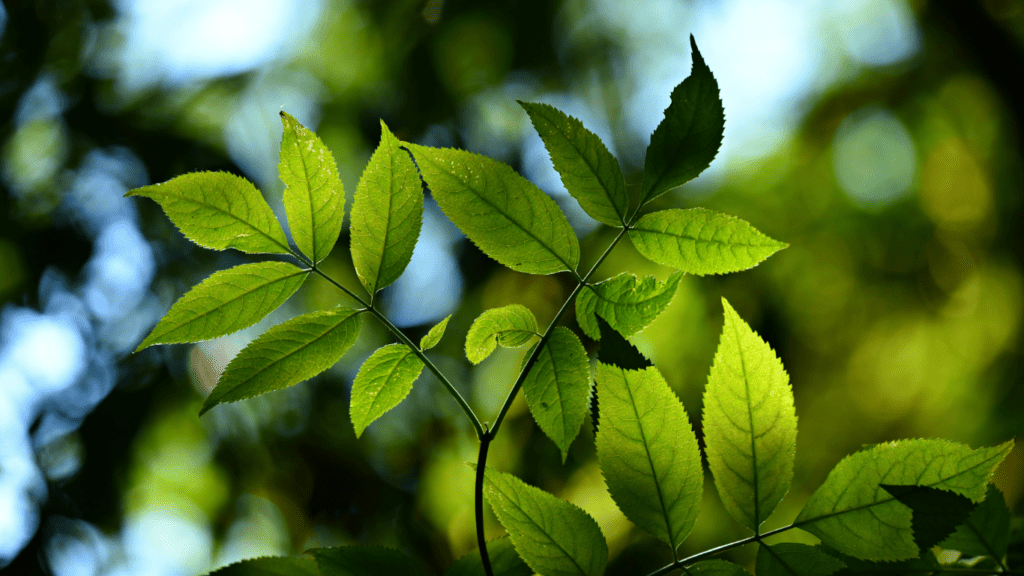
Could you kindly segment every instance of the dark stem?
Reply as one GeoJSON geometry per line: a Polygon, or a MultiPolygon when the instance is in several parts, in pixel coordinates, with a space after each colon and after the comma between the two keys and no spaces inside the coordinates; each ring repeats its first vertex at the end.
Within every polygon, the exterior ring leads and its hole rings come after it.
{"type": "Polygon", "coordinates": [[[486,460],[489,446],[492,438],[490,431],[486,431],[481,438],[476,473],[475,496],[475,510],[476,528],[479,551],[486,576],[494,576],[493,570],[487,549],[484,531],[483,508],[483,486],[486,460]]]}

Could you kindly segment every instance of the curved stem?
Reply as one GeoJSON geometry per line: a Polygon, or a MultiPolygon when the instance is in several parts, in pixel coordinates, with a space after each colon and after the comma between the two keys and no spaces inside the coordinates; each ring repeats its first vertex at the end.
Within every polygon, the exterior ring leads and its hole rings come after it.
{"type": "Polygon", "coordinates": [[[493,570],[487,549],[484,532],[483,513],[483,486],[485,470],[484,466],[486,462],[488,450],[492,438],[488,431],[481,437],[478,458],[478,465],[476,471],[475,498],[475,517],[478,546],[483,566],[486,576],[494,576],[493,570]]]}

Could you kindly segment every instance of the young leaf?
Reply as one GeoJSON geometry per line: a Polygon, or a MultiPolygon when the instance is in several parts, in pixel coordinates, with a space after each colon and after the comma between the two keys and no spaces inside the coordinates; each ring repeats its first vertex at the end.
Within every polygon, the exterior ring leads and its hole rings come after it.
{"type": "Polygon", "coordinates": [[[420,180],[415,167],[407,152],[401,148],[401,142],[390,132],[385,124],[381,122],[382,133],[380,144],[372,156],[359,182],[354,199],[351,220],[351,250],[353,262],[360,281],[369,293],[373,294],[394,282],[403,272],[410,261],[421,228],[423,215],[423,195],[420,180]]]}
{"type": "Polygon", "coordinates": [[[656,368],[652,367],[641,370],[630,370],[599,363],[597,369],[597,382],[601,397],[601,422],[596,439],[598,460],[612,497],[624,514],[635,524],[676,549],[689,534],[699,511],[703,486],[703,473],[698,445],[683,406],[656,368]]]}
{"type": "Polygon", "coordinates": [[[367,426],[385,413],[399,404],[410,392],[424,365],[409,347],[404,344],[397,343],[385,346],[377,350],[365,361],[354,380],[351,392],[350,414],[357,439],[367,426]]]}
{"type": "Polygon", "coordinates": [[[924,486],[912,486],[879,484],[883,489],[912,510],[912,528],[914,540],[922,552],[929,550],[954,531],[957,526],[964,522],[975,508],[975,504],[967,498],[948,491],[924,486]]]}
{"type": "Polygon", "coordinates": [[[691,74],[673,90],[669,107],[665,111],[665,117],[653,133],[646,155],[643,183],[641,189],[640,205],[696,177],[707,168],[715,157],[721,144],[724,131],[724,112],[716,80],[705,63],[691,34],[692,62],[691,74]]]}
{"type": "Polygon", "coordinates": [[[984,497],[987,483],[995,469],[1011,450],[1013,441],[995,447],[972,450],[967,446],[944,440],[917,439],[881,444],[846,457],[832,470],[823,484],[812,495],[793,524],[819,537],[824,544],[842,553],[864,560],[899,560],[916,557],[919,549],[913,539],[911,510],[885,491],[880,484],[927,486],[950,491],[978,502],[984,497]]]}
{"type": "Polygon", "coordinates": [[[965,556],[989,556],[1001,562],[1006,556],[1010,538],[1010,513],[1002,493],[994,485],[988,484],[985,500],[981,502],[963,524],[958,527],[954,533],[940,543],[940,547],[959,551],[965,556]]]}
{"type": "Polygon", "coordinates": [[[488,468],[485,473],[485,493],[497,518],[508,531],[515,548],[524,561],[536,572],[545,576],[602,576],[607,565],[608,551],[606,542],[595,520],[579,507],[523,482],[515,476],[488,468]]]}
{"type": "MultiPolygon", "coordinates": [[[[487,543],[488,554],[494,574],[498,576],[531,576],[535,573],[518,555],[510,538],[505,535],[487,543]]],[[[480,551],[476,549],[460,558],[444,572],[444,576],[485,576],[480,551]]]]}
{"type": "Polygon", "coordinates": [[[320,262],[330,253],[341,231],[344,215],[345,195],[334,158],[318,136],[303,126],[293,117],[282,111],[283,134],[280,152],[279,174],[286,187],[282,197],[294,241],[301,251],[315,263],[320,262]]]}
{"type": "Polygon", "coordinates": [[[788,245],[772,239],[757,230],[743,220],[701,208],[664,210],[644,215],[629,232],[630,238],[639,252],[652,261],[692,274],[700,275],[729,273],[749,269],[788,245]]]}
{"type": "Polygon", "coordinates": [[[474,364],[480,363],[493,352],[499,343],[504,347],[517,347],[526,343],[537,334],[539,328],[532,312],[520,303],[487,310],[474,320],[467,334],[466,341],[466,357],[474,364]]]}
{"type": "Polygon", "coordinates": [[[792,392],[787,374],[775,353],[739,316],[723,297],[725,320],[721,337],[704,396],[703,426],[708,462],[724,507],[737,521],[756,532],[789,490],[793,475],[795,444],[797,428],[792,392]]]}
{"type": "Polygon", "coordinates": [[[842,569],[845,565],[842,561],[825,553],[816,547],[804,544],[792,543],[782,543],[770,546],[761,543],[757,554],[755,570],[757,576],[828,576],[842,569]]]}
{"type": "Polygon", "coordinates": [[[202,406],[200,415],[220,403],[237,401],[291,386],[316,375],[334,365],[354,343],[359,333],[360,319],[356,310],[340,307],[331,310],[314,312],[299,316],[273,327],[247,346],[228,364],[219,382],[202,406]]]}
{"type": "Polygon", "coordinates": [[[314,559],[301,557],[262,557],[260,558],[248,559],[225,566],[210,573],[209,576],[320,576],[314,559]]]}
{"type": "Polygon", "coordinates": [[[425,350],[432,348],[438,344],[443,337],[448,323],[452,315],[449,315],[429,330],[427,334],[422,337],[420,343],[420,349],[425,350]]]}
{"type": "Polygon", "coordinates": [[[443,149],[407,144],[418,164],[421,174],[439,205],[451,221],[486,254],[503,265],[516,271],[534,274],[546,274],[575,270],[579,260],[579,244],[572,227],[554,200],[508,166],[490,158],[457,149],[443,149]]]}
{"type": "Polygon", "coordinates": [[[284,232],[269,206],[257,188],[246,179],[226,172],[198,172],[181,175],[166,182],[130,190],[124,196],[146,196],[160,204],[168,217],[188,239],[200,246],[216,250],[232,248],[249,253],[291,253],[284,232]]]}
{"type": "Polygon", "coordinates": [[[605,364],[619,367],[626,370],[638,370],[653,366],[652,362],[618,332],[614,329],[602,318],[598,316],[597,321],[602,338],[597,357],[599,361],[605,364]]]}
{"type": "Polygon", "coordinates": [[[689,576],[750,576],[749,572],[737,564],[722,560],[705,560],[686,567],[685,572],[689,576]]]}
{"type": "Polygon", "coordinates": [[[240,265],[230,269],[216,272],[178,299],[168,312],[138,347],[136,352],[155,344],[194,342],[216,338],[251,326],[276,309],[302,285],[309,272],[286,262],[261,262],[240,265]]]}
{"type": "Polygon", "coordinates": [[[536,362],[523,383],[523,390],[530,410],[541,429],[559,447],[564,463],[570,445],[577,435],[587,412],[587,403],[591,388],[589,363],[586,351],[576,335],[564,327],[556,327],[538,357],[536,362]]]}
{"type": "Polygon", "coordinates": [[[397,550],[379,546],[342,546],[330,548],[316,548],[306,552],[314,556],[321,576],[415,576],[423,573],[408,556],[397,550]]]}
{"type": "Polygon", "coordinates": [[[599,340],[601,336],[596,316],[600,315],[617,331],[628,336],[637,332],[649,325],[671,303],[683,273],[675,272],[662,284],[653,276],[647,276],[641,279],[630,273],[622,273],[610,279],[594,285],[585,287],[578,295],[575,303],[577,320],[583,332],[593,339],[599,340]]]}
{"type": "Polygon", "coordinates": [[[559,172],[563,184],[588,215],[610,226],[623,227],[629,208],[629,201],[622,173],[618,163],[598,136],[584,127],[578,119],[568,115],[549,105],[519,101],[520,105],[527,111],[533,125],[543,141],[555,168],[559,172]]]}

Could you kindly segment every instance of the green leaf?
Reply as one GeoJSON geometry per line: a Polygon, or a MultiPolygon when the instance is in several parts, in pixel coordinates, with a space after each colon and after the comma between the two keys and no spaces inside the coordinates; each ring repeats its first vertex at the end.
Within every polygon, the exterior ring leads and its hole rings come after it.
{"type": "Polygon", "coordinates": [[[385,346],[377,350],[365,361],[354,380],[351,392],[350,414],[357,439],[367,426],[385,413],[399,404],[410,392],[424,365],[418,356],[405,344],[396,343],[385,346]]]}
{"type": "Polygon", "coordinates": [[[669,107],[665,111],[665,117],[653,133],[646,154],[643,183],[641,187],[641,205],[694,178],[706,169],[715,157],[721,144],[724,131],[724,112],[716,80],[705,63],[691,34],[692,60],[691,74],[673,90],[669,107]]]}
{"type": "Polygon", "coordinates": [[[236,175],[224,172],[198,172],[181,175],[166,182],[130,190],[124,196],[146,196],[160,204],[168,217],[188,239],[200,246],[216,250],[232,248],[249,253],[291,253],[284,232],[259,190],[249,181],[236,175]]]}
{"type": "Polygon", "coordinates": [[[529,409],[541,429],[559,447],[564,463],[570,445],[578,434],[586,415],[591,388],[589,360],[585,349],[575,334],[566,327],[556,327],[541,351],[533,367],[523,382],[523,389],[529,409]]]}
{"type": "Polygon", "coordinates": [[[880,484],[927,486],[950,491],[978,502],[984,497],[987,482],[996,468],[1012,448],[1013,441],[994,447],[973,450],[964,445],[944,440],[918,439],[881,444],[846,457],[832,470],[824,483],[812,495],[793,524],[820,538],[823,543],[842,553],[864,560],[901,560],[916,557],[919,549],[913,539],[911,510],[885,491],[880,484]]]}
{"type": "Polygon", "coordinates": [[[921,551],[927,551],[953,532],[957,526],[964,522],[975,508],[975,504],[965,497],[944,490],[923,486],[909,486],[880,484],[882,488],[900,502],[909,507],[912,512],[912,529],[914,539],[921,551]]]}
{"type": "Polygon", "coordinates": [[[1010,513],[1003,495],[994,485],[989,483],[984,501],[980,503],[966,521],[956,529],[954,533],[940,543],[940,547],[959,551],[965,556],[988,556],[1002,562],[1007,553],[1010,537],[1010,513]]]}
{"type": "Polygon", "coordinates": [[[546,274],[575,270],[579,260],[579,244],[572,227],[554,200],[508,166],[490,158],[457,149],[443,149],[407,144],[418,164],[421,174],[439,205],[450,220],[486,254],[503,265],[516,271],[534,274],[546,274]]]}
{"type": "Polygon", "coordinates": [[[768,546],[762,543],[759,547],[755,569],[757,576],[828,576],[842,569],[845,565],[842,561],[827,554],[816,547],[804,544],[792,543],[784,543],[768,546]]]}
{"type": "Polygon", "coordinates": [[[690,576],[750,576],[749,572],[737,564],[722,560],[705,560],[686,567],[684,573],[690,576]]]}
{"type": "Polygon", "coordinates": [[[449,315],[429,330],[427,334],[422,337],[420,343],[420,347],[423,351],[432,348],[438,344],[443,337],[451,315],[449,315]]]}
{"type": "Polygon", "coordinates": [[[635,524],[676,549],[689,534],[699,511],[703,487],[703,473],[697,440],[681,403],[656,368],[650,367],[643,370],[630,370],[599,363],[596,377],[601,400],[601,420],[596,439],[598,460],[612,497],[624,514],[635,524]]]}
{"type": "Polygon", "coordinates": [[[597,135],[585,128],[579,120],[549,105],[519,101],[520,105],[526,110],[534,126],[544,143],[565,187],[589,216],[605,224],[617,227],[623,227],[629,208],[629,200],[620,166],[597,135]]]}
{"type": "Polygon", "coordinates": [[[503,347],[517,347],[526,344],[539,330],[537,322],[532,312],[520,303],[487,310],[474,320],[467,334],[466,341],[466,356],[472,363],[477,364],[487,358],[500,343],[503,347]]]}
{"type": "Polygon", "coordinates": [[[789,379],[781,362],[771,348],[739,316],[723,297],[725,319],[721,337],[704,396],[703,426],[708,462],[725,509],[739,522],[754,531],[768,518],[788,491],[792,483],[797,422],[789,379]]]}
{"type": "Polygon", "coordinates": [[[653,366],[652,361],[645,356],[631,343],[602,318],[598,317],[597,322],[602,337],[597,359],[603,363],[629,370],[637,370],[653,366]]]}
{"type": "Polygon", "coordinates": [[[168,312],[135,351],[137,352],[155,344],[195,342],[214,338],[235,332],[253,325],[276,309],[300,287],[310,272],[284,262],[261,262],[241,265],[230,269],[216,272],[178,299],[168,312]]]}
{"type": "MultiPolygon", "coordinates": [[[[535,573],[518,555],[510,538],[505,535],[487,543],[488,556],[495,576],[531,576],[535,573]]],[[[480,551],[476,549],[459,559],[444,572],[444,576],[485,576],[480,551]]]]}
{"type": "Polygon", "coordinates": [[[421,229],[423,214],[423,199],[422,186],[415,166],[399,140],[393,136],[385,124],[381,122],[382,133],[380,144],[372,156],[358,184],[352,209],[351,224],[351,251],[354,266],[361,283],[371,295],[394,282],[403,272],[409,263],[421,229]]]}
{"type": "Polygon", "coordinates": [[[377,546],[343,546],[341,547],[311,549],[306,552],[313,555],[319,568],[321,576],[415,576],[423,573],[410,558],[398,550],[377,546]]]}
{"type": "Polygon", "coordinates": [[[639,252],[652,261],[692,274],[700,275],[729,273],[749,269],[789,245],[769,238],[741,219],[700,208],[688,209],[669,209],[644,215],[629,232],[630,238],[639,252]]]}
{"type": "Polygon", "coordinates": [[[249,559],[234,563],[210,573],[209,576],[320,576],[314,559],[299,557],[262,557],[260,558],[249,559]]]}
{"type": "Polygon", "coordinates": [[[220,403],[237,401],[291,386],[316,375],[334,365],[354,343],[358,335],[360,326],[359,312],[345,307],[339,307],[332,310],[314,312],[299,316],[273,327],[247,346],[228,364],[218,384],[202,406],[200,415],[220,403]]]}
{"type": "Polygon", "coordinates": [[[322,261],[330,253],[340,234],[344,217],[345,195],[334,158],[318,136],[303,126],[293,117],[282,111],[283,134],[280,152],[279,174],[286,187],[282,197],[294,241],[301,251],[315,263],[322,261]]]}
{"type": "Polygon", "coordinates": [[[916,558],[893,562],[874,562],[862,560],[840,553],[825,545],[819,545],[817,548],[826,554],[835,558],[844,563],[845,567],[836,572],[836,576],[906,576],[916,574],[932,576],[937,576],[944,573],[934,554],[929,551],[916,558]]]}
{"type": "Polygon", "coordinates": [[[641,279],[630,273],[623,273],[603,282],[583,288],[578,295],[575,304],[578,323],[585,334],[598,341],[601,336],[596,316],[600,315],[617,331],[628,336],[642,330],[667,308],[676,292],[682,273],[677,271],[662,284],[653,276],[647,276],[641,279]]]}
{"type": "Polygon", "coordinates": [[[518,553],[535,572],[544,576],[599,576],[604,573],[608,556],[607,544],[595,520],[579,507],[523,482],[515,476],[488,468],[485,473],[485,493],[498,519],[508,531],[518,553]]]}

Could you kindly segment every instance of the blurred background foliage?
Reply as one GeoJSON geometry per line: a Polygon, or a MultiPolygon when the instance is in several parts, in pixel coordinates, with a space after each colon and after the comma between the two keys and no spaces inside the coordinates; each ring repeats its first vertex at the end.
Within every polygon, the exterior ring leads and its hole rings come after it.
{"type": "MultiPolygon", "coordinates": [[[[658,201],[659,207],[700,205],[736,215],[792,246],[751,271],[722,277],[684,277],[673,305],[635,341],[656,361],[699,431],[702,393],[722,323],[722,295],[780,354],[792,379],[800,428],[794,488],[767,528],[787,524],[837,460],[867,444],[908,437],[943,437],[977,446],[1024,436],[1024,239],[1021,134],[1024,4],[1016,0],[596,0],[467,2],[456,0],[4,0],[0,7],[0,568],[4,574],[191,576],[245,557],[299,552],[311,546],[368,543],[398,546],[436,574],[474,546],[471,461],[476,456],[476,438],[453,400],[426,374],[406,400],[356,441],[348,417],[348,389],[361,361],[390,336],[368,321],[358,344],[332,371],[291,389],[195,415],[228,360],[263,329],[296,313],[348,303],[341,293],[314,277],[282,310],[251,330],[206,343],[131,351],[178,295],[216,270],[251,260],[237,252],[213,253],[189,245],[153,202],[122,199],[125,190],[194,170],[229,170],[251,178],[283,216],[276,167],[282,109],[317,131],[335,154],[349,198],[380,135],[380,117],[405,141],[465,148],[507,161],[553,196],[567,213],[591,262],[613,235],[583,214],[562,187],[516,99],[549,102],[577,116],[607,141],[633,186],[638,185],[646,145],[674,86],[689,73],[688,34],[693,32],[722,89],[727,118],[725,145],[707,174],[658,201]]],[[[431,352],[485,420],[497,413],[525,350],[502,351],[476,368],[466,363],[461,345],[470,322],[485,309],[518,301],[549,321],[571,288],[562,276],[529,277],[503,269],[474,249],[429,200],[414,262],[382,300],[397,323],[416,337],[450,312],[454,314],[442,344],[431,352]]],[[[598,521],[609,541],[613,566],[645,573],[672,558],[627,521],[608,496],[596,463],[589,423],[562,465],[557,449],[535,426],[520,398],[491,450],[490,464],[585,507],[598,521]]],[[[683,555],[746,535],[726,515],[709,481],[703,510],[683,555]]],[[[995,478],[1012,508],[1024,513],[1024,450],[1016,448],[995,478]]],[[[666,277],[669,271],[645,261],[626,242],[602,265],[599,278],[625,271],[666,277]]],[[[350,288],[358,289],[344,235],[324,267],[350,288]]],[[[751,551],[737,550],[729,558],[750,565],[751,551]]],[[[491,515],[487,534],[502,533],[491,515]]]]}

